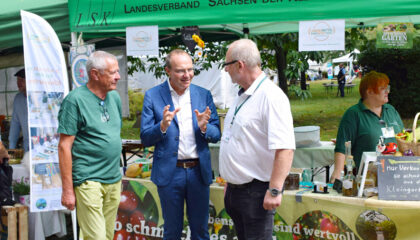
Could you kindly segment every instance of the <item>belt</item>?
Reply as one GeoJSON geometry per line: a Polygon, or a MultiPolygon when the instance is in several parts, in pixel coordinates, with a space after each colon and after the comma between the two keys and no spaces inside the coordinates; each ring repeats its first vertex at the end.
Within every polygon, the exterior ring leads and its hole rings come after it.
{"type": "Polygon", "coordinates": [[[178,167],[187,168],[191,168],[197,166],[199,163],[199,159],[197,158],[195,159],[188,159],[178,160],[176,166],[178,167]]]}
{"type": "Polygon", "coordinates": [[[259,184],[257,183],[263,184],[267,184],[270,182],[265,182],[255,179],[251,180],[253,181],[247,183],[241,184],[236,184],[228,183],[228,187],[232,188],[241,189],[248,188],[250,185],[255,184],[259,184]]]}

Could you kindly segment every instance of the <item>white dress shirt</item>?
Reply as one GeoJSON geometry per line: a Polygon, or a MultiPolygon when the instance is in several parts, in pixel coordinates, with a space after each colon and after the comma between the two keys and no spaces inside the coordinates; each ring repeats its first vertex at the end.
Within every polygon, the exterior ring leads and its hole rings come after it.
{"type": "Polygon", "coordinates": [[[247,183],[255,179],[266,182],[270,181],[276,149],[295,149],[295,142],[293,124],[293,120],[288,99],[281,89],[277,86],[262,73],[245,92],[236,98],[235,102],[228,112],[224,122],[224,129],[221,141],[219,157],[220,171],[222,177],[230,183],[237,184],[247,183]],[[234,121],[232,122],[236,109],[237,111],[234,121]]]}
{"type": "MultiPolygon", "coordinates": [[[[179,128],[179,138],[178,159],[185,159],[198,158],[198,156],[195,137],[193,129],[193,123],[192,114],[193,114],[191,106],[190,88],[187,88],[182,95],[178,95],[172,87],[168,81],[171,94],[172,101],[174,105],[175,109],[180,107],[180,111],[176,115],[179,128]]],[[[175,124],[173,121],[171,124],[175,124]]]]}

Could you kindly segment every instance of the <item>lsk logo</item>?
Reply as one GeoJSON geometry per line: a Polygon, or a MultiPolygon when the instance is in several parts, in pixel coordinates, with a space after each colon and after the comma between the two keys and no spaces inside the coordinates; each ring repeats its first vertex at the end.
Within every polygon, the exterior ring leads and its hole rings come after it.
{"type": "Polygon", "coordinates": [[[308,30],[308,34],[309,36],[312,40],[321,41],[326,41],[331,35],[335,34],[335,30],[336,31],[334,26],[330,26],[327,22],[317,22],[314,26],[309,28],[308,30]]]}

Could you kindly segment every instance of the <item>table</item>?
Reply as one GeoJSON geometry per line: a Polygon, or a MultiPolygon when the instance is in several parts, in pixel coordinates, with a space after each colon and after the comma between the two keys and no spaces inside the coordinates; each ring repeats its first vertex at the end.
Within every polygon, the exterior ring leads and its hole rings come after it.
{"type": "Polygon", "coordinates": [[[310,147],[296,148],[294,153],[294,157],[292,167],[297,168],[310,168],[330,166],[334,163],[334,150],[335,146],[332,142],[326,141],[321,141],[318,146],[310,147]]]}
{"type": "Polygon", "coordinates": [[[145,147],[141,144],[141,140],[123,139],[122,140],[122,152],[123,162],[123,166],[127,167],[127,161],[131,159],[133,156],[137,156],[142,157],[144,156],[140,154],[140,151],[145,147]],[[132,155],[131,156],[127,158],[127,153],[132,153],[132,155]]]}
{"type": "Polygon", "coordinates": [[[308,168],[312,169],[312,182],[314,177],[314,168],[325,168],[326,172],[325,177],[325,181],[329,183],[329,173],[330,167],[334,162],[334,151],[335,145],[331,142],[325,141],[321,141],[319,145],[312,147],[296,148],[292,165],[293,168],[308,168]]]}
{"type": "MultiPolygon", "coordinates": [[[[63,211],[51,211],[47,212],[28,212],[29,234],[29,239],[34,240],[41,240],[48,236],[55,235],[62,237],[67,234],[65,216],[63,211]]],[[[25,164],[26,160],[21,160],[25,163],[10,165],[13,167],[13,180],[21,180],[22,176],[24,178],[29,177],[29,171],[25,164]]],[[[27,154],[24,155],[27,156],[27,154]]]]}
{"type": "MultiPolygon", "coordinates": [[[[412,201],[385,201],[379,200],[375,197],[367,198],[345,197],[331,189],[329,194],[318,194],[312,193],[310,188],[291,191],[284,191],[282,204],[276,211],[274,223],[273,239],[294,239],[293,235],[305,239],[309,239],[311,235],[317,239],[344,239],[348,240],[365,239],[375,239],[379,234],[389,236],[385,239],[403,239],[408,240],[420,239],[420,232],[418,228],[418,221],[412,221],[420,216],[420,202],[412,201]],[[384,228],[377,228],[372,231],[367,231],[369,225],[363,223],[369,219],[388,222],[384,228]],[[387,234],[397,235],[392,238],[387,234]]],[[[125,234],[149,236],[159,239],[163,238],[163,219],[156,187],[149,179],[135,179],[123,178],[123,193],[131,192],[136,195],[135,208],[130,205],[126,205],[131,209],[120,207],[119,212],[122,216],[117,217],[116,228],[116,234],[125,234]],[[135,222],[130,222],[130,215],[139,216],[139,211],[148,221],[143,220],[135,222]]],[[[223,187],[213,183],[210,188],[210,198],[209,227],[210,239],[234,239],[235,233],[232,221],[224,210],[223,187]]],[[[183,237],[187,236],[189,231],[185,220],[183,237]]]]}

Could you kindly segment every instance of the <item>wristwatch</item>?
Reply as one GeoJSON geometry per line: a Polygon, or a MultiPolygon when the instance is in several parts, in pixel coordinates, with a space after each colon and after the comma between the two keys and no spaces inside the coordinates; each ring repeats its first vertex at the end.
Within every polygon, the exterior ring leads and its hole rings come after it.
{"type": "Polygon", "coordinates": [[[270,188],[266,191],[269,191],[272,197],[276,197],[284,192],[284,188],[281,190],[274,188],[270,188]]]}

